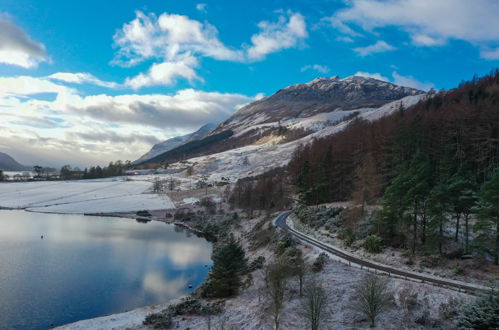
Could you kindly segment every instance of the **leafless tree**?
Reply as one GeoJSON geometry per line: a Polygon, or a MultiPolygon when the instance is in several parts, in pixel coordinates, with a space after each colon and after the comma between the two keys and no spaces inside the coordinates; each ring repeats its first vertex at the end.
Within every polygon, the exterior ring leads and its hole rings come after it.
{"type": "Polygon", "coordinates": [[[270,299],[271,311],[273,317],[275,328],[277,330],[279,329],[280,320],[280,316],[284,301],[284,296],[286,289],[286,274],[287,266],[282,262],[278,261],[278,262],[269,265],[266,272],[266,277],[267,291],[270,299]]]}
{"type": "Polygon", "coordinates": [[[326,322],[329,316],[327,309],[328,303],[328,297],[324,289],[320,284],[315,281],[311,281],[305,288],[305,299],[302,306],[302,314],[305,318],[311,330],[316,330],[320,329],[321,325],[326,322]]]}
{"type": "Polygon", "coordinates": [[[370,322],[370,327],[375,327],[375,323],[378,316],[383,312],[389,308],[393,300],[393,294],[388,290],[388,279],[372,274],[367,274],[360,282],[356,290],[356,295],[358,298],[358,308],[363,312],[370,322]]]}

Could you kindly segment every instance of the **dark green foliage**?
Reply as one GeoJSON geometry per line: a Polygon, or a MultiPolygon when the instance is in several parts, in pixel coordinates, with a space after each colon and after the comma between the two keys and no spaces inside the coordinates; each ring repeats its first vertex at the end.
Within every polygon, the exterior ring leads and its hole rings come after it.
{"type": "Polygon", "coordinates": [[[244,250],[239,243],[238,244],[232,236],[228,242],[229,243],[215,249],[212,255],[212,259],[214,263],[207,282],[203,290],[203,296],[208,297],[229,297],[237,294],[238,290],[241,285],[241,277],[243,272],[247,270],[247,261],[244,250]]]}
{"type": "MultiPolygon", "coordinates": [[[[478,198],[477,187],[490,180],[491,174],[499,165],[499,71],[495,70],[485,77],[461,84],[458,88],[448,91],[437,93],[413,106],[372,122],[356,119],[340,132],[296,149],[288,167],[291,178],[306,205],[347,200],[353,195],[359,205],[367,200],[365,187],[371,187],[366,177],[368,173],[380,179],[380,188],[383,193],[382,208],[376,215],[375,233],[382,237],[385,244],[410,249],[412,253],[439,250],[443,253],[447,248],[463,245],[466,253],[470,253],[473,245],[469,233],[469,223],[473,217],[473,208],[478,198]],[[367,157],[371,157],[362,175],[357,175],[367,157]],[[448,234],[450,225],[454,228],[452,236],[448,234]],[[453,238],[458,244],[446,244],[453,238]]],[[[480,220],[475,228],[479,236],[478,245],[487,254],[495,255],[499,241],[492,209],[484,205],[498,205],[489,202],[480,202],[480,220]]],[[[355,235],[361,226],[352,226],[355,235]]]]}
{"type": "Polygon", "coordinates": [[[1,169],[0,171],[0,181],[4,181],[5,178],[4,173],[1,169]]]}
{"type": "Polygon", "coordinates": [[[464,307],[456,325],[458,329],[471,329],[482,330],[497,329],[499,326],[499,295],[493,292],[486,297],[482,297],[471,303],[464,306],[464,307]]]}
{"type": "Polygon", "coordinates": [[[248,268],[249,273],[258,269],[262,269],[265,263],[265,257],[263,256],[259,256],[251,262],[248,268]]]}
{"type": "Polygon", "coordinates": [[[176,316],[185,315],[213,315],[221,313],[223,308],[223,302],[204,303],[192,297],[187,297],[177,304],[168,306],[168,308],[158,313],[153,313],[148,315],[143,322],[144,325],[152,326],[155,329],[169,329],[172,324],[172,318],[176,316]]]}
{"type": "Polygon", "coordinates": [[[499,266],[499,166],[493,173],[491,179],[484,184],[481,189],[478,210],[478,220],[473,229],[479,234],[477,241],[480,247],[491,253],[494,257],[494,263],[499,266]]]}
{"type": "Polygon", "coordinates": [[[323,270],[324,266],[325,265],[328,258],[327,254],[323,252],[316,258],[316,259],[312,265],[312,271],[317,272],[319,272],[323,270]]]}
{"type": "Polygon", "coordinates": [[[367,237],[367,238],[364,246],[366,250],[367,251],[371,253],[378,253],[382,252],[382,240],[379,236],[375,235],[371,235],[367,237]]]}
{"type": "Polygon", "coordinates": [[[84,171],[81,171],[76,168],[72,169],[70,165],[65,165],[61,170],[61,177],[64,179],[89,179],[102,178],[116,176],[120,176],[124,174],[126,169],[130,168],[131,165],[128,161],[124,163],[119,160],[115,162],[110,162],[107,167],[94,166],[88,169],[86,167],[84,171]]]}
{"type": "Polygon", "coordinates": [[[151,326],[155,329],[169,329],[172,324],[172,316],[167,313],[154,313],[146,316],[145,320],[143,322],[144,325],[151,326]]]}

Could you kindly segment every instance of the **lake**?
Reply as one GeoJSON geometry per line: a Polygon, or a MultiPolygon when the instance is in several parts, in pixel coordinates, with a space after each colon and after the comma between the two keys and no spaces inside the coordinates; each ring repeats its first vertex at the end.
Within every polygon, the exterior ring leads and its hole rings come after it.
{"type": "Polygon", "coordinates": [[[42,329],[89,318],[127,311],[139,307],[164,302],[191,292],[203,282],[209,270],[212,247],[210,243],[172,225],[159,222],[140,223],[132,219],[75,215],[44,214],[21,211],[0,210],[0,329],[42,329]]]}

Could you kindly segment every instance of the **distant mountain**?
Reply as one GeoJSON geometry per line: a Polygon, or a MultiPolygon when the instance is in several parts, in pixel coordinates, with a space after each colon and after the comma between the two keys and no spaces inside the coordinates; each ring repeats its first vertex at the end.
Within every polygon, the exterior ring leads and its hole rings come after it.
{"type": "Polygon", "coordinates": [[[5,153],[0,152],[0,170],[7,171],[28,171],[32,169],[32,167],[26,166],[23,165],[19,163],[13,158],[9,155],[5,153]]]}
{"type": "Polygon", "coordinates": [[[196,131],[192,133],[185,135],[172,138],[157,144],[152,147],[150,151],[145,154],[135,161],[134,160],[134,164],[139,164],[147,161],[154,158],[159,155],[185,144],[190,142],[202,139],[211,131],[218,125],[211,123],[209,123],[204,125],[196,131]]]}
{"type": "Polygon", "coordinates": [[[411,95],[423,94],[425,92],[411,88],[395,85],[391,83],[371,78],[356,76],[341,78],[336,76],[327,78],[319,78],[307,83],[293,85],[280,90],[271,96],[249,104],[242,108],[215,129],[212,134],[227,130],[238,131],[252,125],[281,121],[289,119],[310,117],[318,114],[341,110],[341,111],[365,108],[377,108],[390,102],[398,100],[411,95]]]}
{"type": "Polygon", "coordinates": [[[365,77],[353,76],[342,79],[336,76],[328,78],[319,78],[307,83],[293,85],[280,90],[271,96],[249,104],[243,107],[214,129],[205,137],[192,144],[184,143],[148,159],[142,163],[170,163],[180,160],[222,152],[246,146],[271,142],[279,143],[299,139],[330,126],[337,125],[341,122],[345,122],[362,113],[375,111],[383,106],[408,97],[420,98],[425,92],[411,88],[400,86],[387,82],[365,77]]]}

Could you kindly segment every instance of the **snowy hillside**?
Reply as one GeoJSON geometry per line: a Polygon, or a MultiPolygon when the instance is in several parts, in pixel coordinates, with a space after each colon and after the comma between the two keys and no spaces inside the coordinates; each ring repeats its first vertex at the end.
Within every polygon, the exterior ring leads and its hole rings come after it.
{"type": "Polygon", "coordinates": [[[228,129],[238,132],[242,129],[259,124],[299,118],[310,117],[320,113],[326,113],[364,108],[377,108],[390,102],[395,101],[407,96],[420,94],[424,92],[414,89],[395,85],[387,82],[365,77],[353,76],[342,79],[336,76],[328,78],[318,78],[308,83],[293,85],[283,89],[269,97],[252,103],[242,108],[213,131],[215,133],[228,129]]]}
{"type": "MultiPolygon", "coordinates": [[[[200,176],[208,176],[210,180],[219,181],[223,176],[235,182],[238,178],[260,174],[272,168],[286,165],[290,159],[297,146],[308,143],[315,138],[331,135],[345,128],[353,120],[351,115],[358,112],[358,117],[368,120],[376,120],[401,108],[407,108],[424,98],[427,94],[419,94],[412,96],[408,96],[400,100],[394,101],[377,108],[363,108],[346,111],[336,111],[328,113],[322,113],[311,117],[290,119],[282,122],[274,122],[257,125],[250,129],[263,129],[280,126],[290,128],[300,127],[311,131],[311,134],[291,142],[283,143],[282,137],[274,135],[251,144],[223,152],[200,157],[196,157],[183,162],[170,165],[170,168],[184,168],[188,166],[194,166],[194,174],[200,176]]],[[[244,134],[244,130],[237,133],[244,134]]]]}
{"type": "Polygon", "coordinates": [[[139,164],[142,162],[146,161],[186,143],[204,138],[208,133],[216,127],[216,124],[210,123],[204,125],[196,131],[182,136],[178,136],[167,140],[157,144],[153,146],[151,150],[142,156],[133,163],[135,164],[139,164]]]}

